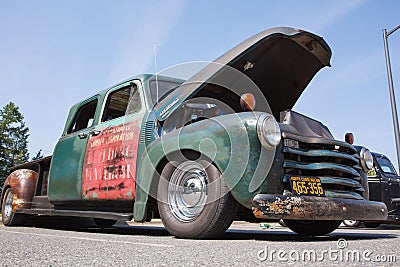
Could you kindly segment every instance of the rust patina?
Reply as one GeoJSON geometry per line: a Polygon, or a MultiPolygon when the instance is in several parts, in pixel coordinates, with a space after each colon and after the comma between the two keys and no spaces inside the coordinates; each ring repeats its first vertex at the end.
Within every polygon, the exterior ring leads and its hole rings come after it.
{"type": "Polygon", "coordinates": [[[32,203],[32,199],[35,193],[36,183],[37,185],[38,174],[34,171],[26,169],[21,169],[13,172],[9,175],[5,182],[4,187],[5,188],[11,187],[13,191],[13,206],[12,211],[15,212],[18,210],[26,208],[30,208],[32,203]]]}
{"type": "Polygon", "coordinates": [[[288,196],[268,194],[258,194],[253,201],[253,213],[259,218],[264,218],[269,219],[274,218],[278,219],[311,220],[333,220],[344,217],[349,218],[366,218],[372,216],[385,219],[387,215],[387,207],[378,202],[362,200],[327,198],[304,196],[288,196]]]}

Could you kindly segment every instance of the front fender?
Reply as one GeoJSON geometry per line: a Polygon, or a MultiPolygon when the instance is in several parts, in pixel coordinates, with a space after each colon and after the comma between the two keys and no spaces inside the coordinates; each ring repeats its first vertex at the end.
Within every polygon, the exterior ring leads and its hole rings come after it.
{"type": "Polygon", "coordinates": [[[13,191],[13,212],[22,209],[31,208],[32,201],[36,188],[38,177],[37,172],[27,169],[20,169],[14,171],[9,175],[5,181],[3,188],[1,199],[2,200],[6,188],[11,187],[13,191]]]}
{"type": "MultiPolygon", "coordinates": [[[[179,151],[186,150],[196,151],[209,158],[213,163],[221,172],[234,198],[244,206],[251,208],[252,199],[258,191],[249,190],[249,186],[254,175],[265,178],[267,175],[266,167],[256,171],[260,158],[260,154],[261,146],[258,139],[256,131],[256,125],[258,113],[244,113],[225,115],[197,122],[171,132],[154,141],[147,147],[142,155],[137,171],[136,196],[134,207],[134,218],[137,222],[145,220],[146,212],[146,206],[149,194],[156,198],[155,192],[157,192],[157,183],[153,183],[153,179],[158,179],[160,174],[157,171],[157,167],[170,155],[179,151]]],[[[273,156],[267,153],[268,157],[263,157],[263,161],[262,167],[268,165],[268,159],[272,165],[273,156]]]]}

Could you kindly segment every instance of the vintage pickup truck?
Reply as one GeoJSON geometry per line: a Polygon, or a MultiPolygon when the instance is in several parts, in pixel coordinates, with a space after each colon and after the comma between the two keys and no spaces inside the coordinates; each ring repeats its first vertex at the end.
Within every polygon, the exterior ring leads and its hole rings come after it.
{"type": "Polygon", "coordinates": [[[303,235],[322,235],[334,231],[344,219],[371,220],[386,220],[387,209],[384,203],[368,201],[367,172],[372,166],[370,152],[364,148],[360,154],[351,144],[335,140],[329,130],[321,123],[291,110],[314,75],[322,68],[330,65],[331,50],[322,38],[302,30],[281,27],[264,31],[244,41],[205,67],[186,81],[159,75],[142,75],[126,80],[72,106],[62,134],[51,156],[15,167],[6,180],[1,194],[3,223],[7,226],[24,224],[28,216],[45,215],[91,217],[101,227],[111,226],[118,220],[132,220],[143,222],[159,216],[170,234],[183,238],[209,238],[224,232],[235,219],[251,221],[284,219],[290,229],[303,235]]]}

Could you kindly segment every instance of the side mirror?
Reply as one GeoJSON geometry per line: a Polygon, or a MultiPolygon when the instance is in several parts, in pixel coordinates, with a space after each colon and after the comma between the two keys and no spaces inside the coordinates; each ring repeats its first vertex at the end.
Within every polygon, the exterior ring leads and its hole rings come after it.
{"type": "Polygon", "coordinates": [[[353,133],[346,133],[345,136],[345,142],[346,142],[350,144],[354,144],[354,137],[353,133]]]}

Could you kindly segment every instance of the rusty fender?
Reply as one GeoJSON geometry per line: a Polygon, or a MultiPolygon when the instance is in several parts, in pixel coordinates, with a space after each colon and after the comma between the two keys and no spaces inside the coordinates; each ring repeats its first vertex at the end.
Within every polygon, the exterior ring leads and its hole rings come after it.
{"type": "Polygon", "coordinates": [[[258,194],[253,200],[253,207],[252,207],[255,217],[267,219],[279,219],[310,220],[343,220],[347,219],[358,220],[386,220],[388,213],[386,205],[384,203],[372,201],[336,198],[305,196],[288,196],[268,194],[258,194]]]}
{"type": "Polygon", "coordinates": [[[38,177],[38,174],[34,171],[26,169],[21,169],[13,172],[8,176],[4,184],[3,195],[6,188],[11,187],[13,192],[13,200],[12,211],[15,212],[21,209],[30,208],[35,191],[38,177]]]}

